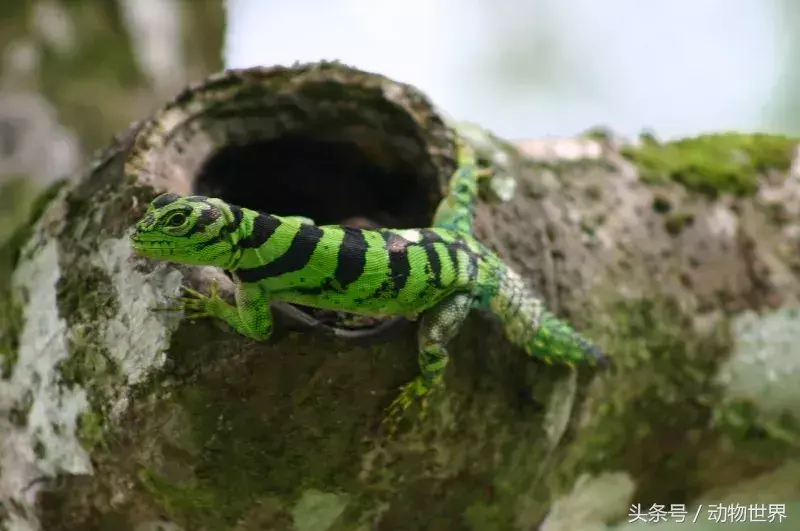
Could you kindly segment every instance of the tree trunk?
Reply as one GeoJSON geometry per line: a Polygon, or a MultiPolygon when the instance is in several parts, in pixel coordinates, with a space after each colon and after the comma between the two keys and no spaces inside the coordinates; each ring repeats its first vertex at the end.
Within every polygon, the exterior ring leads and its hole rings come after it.
{"type": "MultiPolygon", "coordinates": [[[[230,71],[185,91],[149,118],[121,135],[81,173],[44,194],[31,220],[2,251],[15,263],[11,287],[0,292],[4,378],[0,387],[0,494],[9,528],[60,530],[136,529],[233,530],[596,530],[627,521],[631,505],[671,504],[782,503],[798,498],[798,390],[800,329],[796,315],[800,284],[800,167],[792,166],[796,143],[780,137],[717,135],[663,145],[649,138],[634,147],[597,133],[573,140],[510,143],[474,126],[450,122],[413,87],[334,63],[230,71]],[[186,284],[205,290],[210,278],[219,278],[230,296],[230,282],[213,268],[185,268],[135,258],[128,245],[129,229],[151,199],[164,190],[217,195],[244,206],[282,214],[306,215],[321,224],[357,219],[372,225],[411,227],[427,225],[454,165],[455,129],[497,170],[493,190],[508,201],[480,203],[477,235],[527,278],[549,305],[608,350],[614,365],[603,371],[542,365],[508,345],[498,326],[473,315],[452,346],[454,359],[424,421],[411,410],[398,436],[390,438],[378,428],[387,406],[402,385],[418,374],[413,323],[363,323],[355,335],[339,317],[282,308],[281,333],[267,343],[254,343],[213,323],[181,321],[180,316],[150,311],[186,284]]],[[[800,511],[787,507],[788,519],[800,518],[800,511]]]]}

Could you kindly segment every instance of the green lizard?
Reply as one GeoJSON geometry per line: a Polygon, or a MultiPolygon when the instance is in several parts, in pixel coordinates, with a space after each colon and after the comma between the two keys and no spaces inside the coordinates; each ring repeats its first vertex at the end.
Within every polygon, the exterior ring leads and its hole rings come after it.
{"type": "Polygon", "coordinates": [[[388,419],[398,417],[413,400],[420,399],[424,410],[429,392],[440,386],[448,359],[447,346],[472,308],[487,310],[502,321],[508,339],[531,355],[549,362],[596,362],[605,358],[599,349],[544,307],[543,302],[528,289],[524,280],[472,235],[474,211],[478,194],[478,179],[487,172],[478,168],[473,152],[462,145],[459,149],[458,167],[451,179],[448,193],[439,205],[430,228],[366,230],[344,226],[317,226],[307,218],[270,215],[232,205],[218,198],[164,194],[153,200],[131,236],[133,250],[142,256],[190,265],[216,266],[230,271],[236,283],[236,306],[232,306],[219,297],[214,285],[209,296],[184,288],[187,294],[174,309],[185,311],[190,318],[213,317],[223,320],[239,333],[258,341],[268,340],[273,328],[269,301],[281,301],[363,315],[420,318],[418,361],[422,374],[407,384],[391,405],[388,419]]]}

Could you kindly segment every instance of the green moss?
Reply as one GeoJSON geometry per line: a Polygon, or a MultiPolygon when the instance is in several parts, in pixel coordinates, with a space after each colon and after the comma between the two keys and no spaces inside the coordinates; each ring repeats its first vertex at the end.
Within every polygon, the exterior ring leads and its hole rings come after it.
{"type": "Polygon", "coordinates": [[[371,402],[341,402],[358,385],[347,377],[346,388],[326,385],[322,396],[315,396],[313,404],[303,403],[302,395],[309,381],[316,381],[315,373],[322,361],[330,358],[322,346],[327,340],[315,347],[308,344],[318,340],[304,335],[296,337],[298,351],[277,365],[270,354],[260,352],[247,360],[237,356],[236,343],[230,336],[212,327],[182,327],[172,338],[168,365],[164,373],[152,376],[151,382],[136,391],[149,400],[167,388],[169,395],[158,399],[159,410],[152,414],[174,418],[175,407],[181,411],[185,426],[172,429],[169,443],[163,447],[163,460],[155,464],[146,476],[147,486],[158,503],[177,521],[191,529],[230,529],[265,497],[280,499],[290,504],[309,489],[349,492],[355,483],[360,462],[356,441],[367,434],[363,409],[375,407],[371,402]],[[279,368],[284,377],[276,380],[273,375],[279,368]],[[248,363],[248,370],[241,370],[239,363],[248,363]]]}
{"type": "Polygon", "coordinates": [[[19,259],[22,248],[32,235],[34,227],[43,214],[46,208],[61,190],[69,183],[69,179],[62,179],[55,182],[37,194],[31,199],[26,199],[28,192],[21,192],[16,196],[18,200],[30,206],[25,208],[19,216],[21,223],[16,224],[16,228],[0,248],[0,268],[7,267],[9,272],[13,270],[19,259]]]}
{"type": "Polygon", "coordinates": [[[95,5],[82,2],[70,2],[65,4],[71,21],[77,29],[75,47],[66,54],[46,46],[41,49],[43,66],[40,70],[42,90],[49,100],[55,104],[61,120],[76,130],[86,151],[90,152],[106,144],[110,135],[125,128],[132,118],[126,95],[128,91],[144,86],[145,80],[137,64],[119,7],[115,2],[105,2],[95,5]]]}
{"type": "Polygon", "coordinates": [[[84,412],[79,416],[77,424],[77,436],[85,450],[90,451],[95,448],[106,444],[105,436],[106,432],[106,424],[105,417],[90,408],[90,410],[84,412]]]}
{"type": "Polygon", "coordinates": [[[731,352],[730,324],[723,319],[709,335],[697,336],[690,319],[669,298],[656,300],[621,302],[609,308],[613,328],[604,346],[611,352],[614,365],[607,375],[600,378],[590,392],[585,418],[561,464],[559,491],[568,490],[575,477],[584,472],[597,473],[612,470],[627,471],[637,484],[636,502],[644,505],[683,503],[710,489],[769,471],[797,451],[800,429],[789,417],[764,420],[753,403],[723,401],[724,391],[708,376],[716,374],[731,352]]]}
{"type": "Polygon", "coordinates": [[[695,215],[683,212],[675,212],[670,214],[666,217],[665,224],[665,229],[671,236],[676,236],[682,232],[684,228],[693,224],[695,215]]]}
{"type": "Polygon", "coordinates": [[[108,319],[116,315],[119,309],[116,294],[116,290],[110,277],[103,269],[95,266],[87,265],[77,273],[72,272],[68,275],[63,275],[59,280],[56,287],[59,294],[58,303],[59,316],[72,325],[108,319]]]}
{"type": "Polygon", "coordinates": [[[40,188],[35,182],[26,176],[5,176],[0,184],[0,243],[5,242],[15,229],[23,224],[28,218],[30,207],[40,188]]]}
{"type": "Polygon", "coordinates": [[[609,309],[614,326],[603,346],[612,354],[613,368],[598,380],[596,393],[590,397],[587,421],[579,430],[563,461],[561,473],[565,483],[557,490],[568,490],[575,477],[584,472],[595,473],[611,470],[626,470],[636,479],[639,489],[635,499],[643,504],[679,502],[697,493],[699,488],[693,472],[698,466],[697,447],[708,434],[707,426],[712,413],[708,406],[717,392],[707,377],[729,353],[727,326],[722,325],[717,334],[702,338],[694,336],[691,320],[684,315],[676,303],[668,299],[618,302],[609,309]]]}
{"type": "Polygon", "coordinates": [[[748,195],[756,192],[758,175],[768,170],[786,171],[790,165],[794,151],[800,140],[779,135],[722,133],[689,138],[660,144],[653,138],[642,142],[640,146],[623,148],[622,155],[639,165],[642,179],[647,182],[678,182],[692,190],[714,197],[722,193],[729,193],[737,195],[748,195]]]}
{"type": "Polygon", "coordinates": [[[116,362],[99,339],[101,332],[97,326],[118,313],[118,302],[113,284],[106,272],[96,266],[70,269],[69,274],[61,277],[57,283],[59,316],[67,322],[71,332],[68,337],[69,356],[58,364],[58,368],[63,384],[70,386],[76,385],[86,390],[89,398],[90,408],[79,417],[78,436],[88,450],[103,443],[111,395],[118,387],[114,385],[121,375],[116,362]]]}
{"type": "Polygon", "coordinates": [[[762,455],[773,459],[777,443],[795,449],[800,448],[800,426],[795,418],[787,414],[776,417],[766,417],[762,415],[755,403],[747,400],[739,399],[719,404],[714,411],[714,422],[722,434],[728,438],[739,449],[755,455],[762,455]]]}
{"type": "MultiPolygon", "coordinates": [[[[3,281],[0,285],[0,377],[6,379],[10,377],[17,360],[19,344],[19,335],[24,325],[23,307],[18,298],[3,281]]],[[[0,271],[0,275],[6,274],[0,271]]]]}
{"type": "Polygon", "coordinates": [[[150,470],[142,470],[139,474],[140,482],[154,497],[159,504],[171,514],[186,515],[187,521],[206,529],[213,529],[224,528],[224,501],[217,499],[213,490],[201,487],[196,484],[187,484],[179,485],[167,480],[157,472],[150,470]]]}

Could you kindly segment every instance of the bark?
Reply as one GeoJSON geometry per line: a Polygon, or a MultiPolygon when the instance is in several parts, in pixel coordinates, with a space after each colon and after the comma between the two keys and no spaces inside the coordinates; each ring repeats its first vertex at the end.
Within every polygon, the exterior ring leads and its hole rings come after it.
{"type": "Polygon", "coordinates": [[[11,528],[73,529],[300,530],[546,530],[599,529],[626,522],[630,505],[732,503],[784,503],[798,498],[798,343],[800,173],[792,140],[724,136],[691,144],[626,146],[605,135],[546,142],[509,142],[446,117],[413,87],[334,63],[235,71],[189,89],[145,121],[130,128],[81,172],[43,196],[30,224],[3,249],[15,263],[11,289],[0,292],[4,378],[0,391],[3,518],[11,528]],[[247,206],[284,214],[304,214],[324,224],[358,217],[374,224],[410,227],[427,224],[454,163],[453,132],[457,129],[496,170],[493,194],[508,200],[482,202],[478,214],[478,236],[525,276],[555,310],[600,343],[615,361],[606,371],[545,366],[509,346],[496,325],[475,314],[454,343],[445,391],[434,395],[427,419],[410,413],[398,437],[389,438],[377,426],[399,387],[417,374],[415,325],[400,320],[355,340],[340,336],[342,322],[312,313],[298,330],[296,316],[286,310],[279,335],[268,343],[254,343],[213,324],[148,311],[185,283],[202,289],[219,271],[159,264],[133,258],[127,243],[128,229],[150,199],[162,191],[213,193],[247,206]],[[733,170],[757,183],[755,193],[737,196],[724,193],[733,170]],[[686,176],[724,176],[700,185],[686,176]]]}

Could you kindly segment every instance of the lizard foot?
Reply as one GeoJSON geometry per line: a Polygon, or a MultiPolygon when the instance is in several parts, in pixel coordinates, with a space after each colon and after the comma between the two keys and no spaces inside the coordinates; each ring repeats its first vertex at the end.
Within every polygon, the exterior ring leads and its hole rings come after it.
{"type": "Polygon", "coordinates": [[[388,408],[388,413],[382,423],[382,425],[388,428],[390,435],[395,432],[405,412],[410,405],[418,401],[420,405],[420,411],[419,415],[421,419],[426,418],[428,410],[429,398],[432,392],[436,390],[437,386],[426,383],[423,378],[419,376],[401,388],[401,393],[393,401],[388,408]]]}
{"type": "Polygon", "coordinates": [[[150,308],[154,311],[180,311],[184,312],[186,317],[190,319],[213,317],[214,315],[210,310],[217,300],[221,300],[218,294],[216,282],[212,282],[210,289],[210,294],[206,295],[185,286],[181,286],[186,295],[182,297],[167,297],[178,302],[172,306],[150,308]]]}

